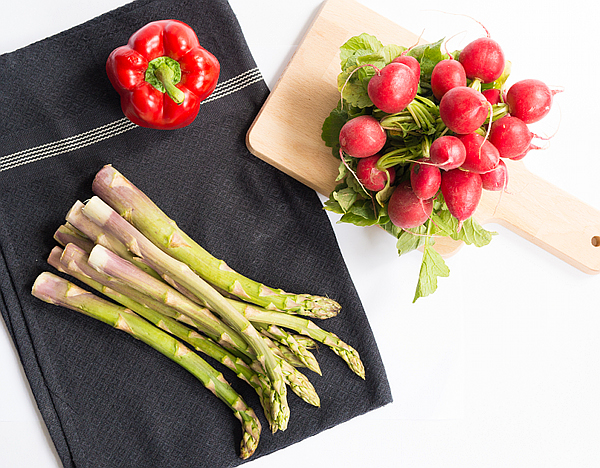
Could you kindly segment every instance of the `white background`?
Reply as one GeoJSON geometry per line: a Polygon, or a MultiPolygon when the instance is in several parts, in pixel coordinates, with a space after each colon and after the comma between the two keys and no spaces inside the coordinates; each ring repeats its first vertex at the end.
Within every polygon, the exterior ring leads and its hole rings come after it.
{"type": "MultiPolygon", "coordinates": [[[[396,466],[405,468],[554,467],[600,467],[600,311],[599,302],[600,277],[587,275],[500,226],[487,226],[499,233],[487,248],[466,247],[447,261],[452,271],[434,295],[411,304],[420,261],[418,252],[399,259],[395,252],[394,240],[380,229],[338,225],[336,216],[330,217],[345,258],[368,315],[385,363],[394,398],[394,403],[250,464],[252,468],[276,466],[303,467],[309,465],[337,467],[396,466]]],[[[464,38],[482,31],[475,21],[441,12],[467,14],[485,24],[513,63],[513,79],[538,78],[566,90],[556,98],[559,108],[548,121],[548,134],[561,125],[549,149],[531,153],[525,161],[530,170],[598,209],[599,153],[594,144],[600,113],[597,96],[598,24],[600,7],[591,1],[551,2],[506,0],[502,2],[365,0],[361,2],[417,34],[425,29],[425,37],[435,40],[456,35],[453,46],[459,49],[464,38]]],[[[50,468],[60,466],[25,379],[5,326],[0,326],[0,466],[50,468]]],[[[273,87],[321,4],[320,0],[231,0],[254,56],[269,86],[273,87]]],[[[0,53],[8,52],[68,28],[128,2],[121,0],[20,0],[14,3],[3,0],[0,53]]]]}

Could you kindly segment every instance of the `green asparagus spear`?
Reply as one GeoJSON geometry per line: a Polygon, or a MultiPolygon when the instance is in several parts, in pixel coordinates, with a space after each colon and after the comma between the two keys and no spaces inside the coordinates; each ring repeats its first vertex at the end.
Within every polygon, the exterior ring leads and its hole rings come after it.
{"type": "Polygon", "coordinates": [[[267,323],[290,329],[307,336],[326,345],[345,361],[352,370],[359,376],[364,379],[365,375],[364,366],[357,351],[334,334],[324,330],[319,327],[310,320],[303,317],[294,316],[277,311],[272,311],[251,305],[232,299],[227,300],[252,322],[267,323]]]}
{"type": "MultiPolygon", "coordinates": [[[[256,353],[239,334],[224,323],[210,311],[182,294],[166,283],[151,276],[107,249],[98,245],[92,250],[103,254],[88,257],[88,262],[107,276],[111,277],[109,285],[112,289],[127,295],[139,302],[143,303],[160,312],[197,328],[234,354],[239,355],[238,352],[252,359],[251,366],[262,377],[265,371],[257,359],[256,353]],[[101,266],[97,260],[105,255],[108,262],[101,266]]],[[[280,366],[283,379],[298,396],[311,405],[320,406],[320,401],[315,389],[309,380],[281,357],[274,356],[276,363],[280,366]]],[[[272,408],[273,400],[271,396],[272,415],[269,420],[273,433],[278,429],[284,430],[289,418],[289,407],[272,408]]],[[[265,391],[268,387],[274,393],[272,385],[264,385],[265,391]]],[[[71,249],[67,246],[64,253],[71,249]]]]}
{"type": "Polygon", "coordinates": [[[299,334],[295,334],[293,335],[296,341],[302,346],[308,350],[310,350],[318,348],[317,342],[311,338],[310,337],[299,334]]]}
{"type": "Polygon", "coordinates": [[[140,293],[92,268],[87,262],[88,256],[86,252],[75,244],[67,244],[64,249],[57,247],[53,248],[48,258],[48,263],[59,271],[66,273],[98,291],[118,303],[132,310],[150,322],[192,346],[197,350],[218,361],[233,371],[240,378],[254,388],[258,395],[272,430],[277,430],[271,421],[270,398],[270,382],[251,369],[244,360],[223,348],[212,340],[166,314],[159,312],[160,306],[156,302],[144,297],[140,293]],[[133,297],[143,300],[145,304],[135,301],[133,297]]]}
{"type": "MultiPolygon", "coordinates": [[[[254,326],[266,336],[270,338],[275,342],[280,344],[280,348],[288,349],[292,356],[299,360],[300,365],[306,367],[320,375],[322,375],[318,362],[312,352],[311,352],[300,343],[296,339],[293,335],[276,325],[257,322],[253,322],[254,326]]],[[[290,361],[291,357],[286,359],[290,361]]]]}
{"type": "Polygon", "coordinates": [[[261,329],[255,324],[254,324],[259,332],[267,341],[271,347],[277,347],[277,351],[274,351],[275,354],[286,361],[292,366],[296,368],[302,368],[306,367],[304,363],[285,345],[277,341],[270,337],[268,333],[261,329]]]}
{"type": "Polygon", "coordinates": [[[298,370],[282,357],[275,356],[275,358],[281,366],[281,370],[285,380],[294,393],[307,403],[318,408],[320,405],[320,399],[314,387],[306,376],[298,370]]]}
{"type": "Polygon", "coordinates": [[[78,311],[128,333],[152,347],[190,372],[221,400],[230,407],[242,424],[243,434],[240,452],[240,457],[246,459],[254,453],[260,437],[260,423],[254,412],[225,380],[223,376],[198,355],[171,336],[140,317],[131,310],[104,300],[66,280],[48,272],[43,272],[36,280],[32,289],[32,294],[43,301],[78,311]]]}
{"type": "Polygon", "coordinates": [[[223,261],[215,258],[192,239],[184,232],[142,192],[111,166],[105,166],[95,177],[92,188],[94,192],[154,243],[174,257],[190,266],[197,274],[216,287],[242,299],[270,309],[274,308],[291,313],[317,318],[328,318],[336,315],[340,309],[340,305],[329,298],[304,294],[291,294],[256,282],[234,271],[223,261]]]}
{"type": "MultiPolygon", "coordinates": [[[[169,257],[151,244],[147,245],[146,239],[140,236],[127,240],[119,239],[143,259],[150,257],[153,265],[159,263],[161,267],[152,267],[168,281],[183,285],[185,289],[201,288],[201,292],[195,294],[204,300],[211,309],[217,311],[233,330],[239,333],[256,354],[256,359],[264,368],[272,384],[271,406],[273,418],[280,430],[286,430],[289,417],[289,409],[286,396],[286,386],[280,363],[275,358],[271,350],[248,320],[226,302],[224,298],[183,264],[169,257]],[[194,282],[189,284],[188,279],[194,282]]],[[[89,264],[111,276],[119,278],[127,268],[135,274],[132,269],[136,267],[100,245],[96,245],[89,256],[89,264]],[[114,261],[121,264],[114,269],[106,270],[112,266],[114,261]]],[[[203,318],[207,314],[198,315],[199,307],[191,307],[195,304],[184,295],[171,288],[162,293],[166,302],[176,301],[182,305],[177,307],[183,313],[196,320],[203,318]]],[[[99,213],[99,218],[108,229],[112,228],[111,220],[122,221],[130,228],[135,229],[96,197],[92,198],[111,211],[107,217],[99,213]]],[[[153,287],[163,288],[167,285],[158,280],[153,281],[151,275],[146,275],[147,284],[153,287]]],[[[97,208],[98,203],[89,201],[83,213],[97,213],[98,209],[88,211],[88,207],[97,208]]],[[[119,237],[122,232],[116,229],[110,233],[119,237]]]]}

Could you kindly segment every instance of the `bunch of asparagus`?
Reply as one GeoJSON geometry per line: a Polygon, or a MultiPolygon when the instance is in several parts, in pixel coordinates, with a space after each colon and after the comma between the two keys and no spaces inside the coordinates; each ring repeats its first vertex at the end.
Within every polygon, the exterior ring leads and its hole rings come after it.
{"type": "Polygon", "coordinates": [[[287,386],[310,405],[320,406],[319,397],[309,379],[297,369],[306,368],[321,375],[319,364],[311,350],[321,342],[340,356],[357,375],[365,379],[364,367],[356,350],[335,335],[317,326],[312,319],[324,319],[335,316],[340,310],[339,304],[329,298],[304,294],[291,294],[256,282],[229,268],[225,262],[214,257],[188,236],[142,192],[109,164],[100,170],[93,181],[92,189],[95,195],[85,203],[77,201],[66,216],[66,223],[58,228],[54,237],[59,244],[51,252],[47,262],[57,270],[92,288],[104,297],[91,293],[59,275],[44,271],[35,281],[31,293],[42,300],[81,312],[128,333],[159,351],[188,370],[231,409],[242,425],[241,458],[248,458],[256,449],[260,437],[261,425],[255,413],[217,370],[204,360],[199,353],[213,358],[232,371],[256,391],[272,433],[287,429],[290,413],[287,398],[287,386]]]}

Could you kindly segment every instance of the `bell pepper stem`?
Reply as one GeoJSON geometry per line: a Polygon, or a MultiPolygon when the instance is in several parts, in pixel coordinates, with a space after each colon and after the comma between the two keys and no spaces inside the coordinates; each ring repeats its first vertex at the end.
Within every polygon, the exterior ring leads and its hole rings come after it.
{"type": "Polygon", "coordinates": [[[163,63],[154,70],[154,74],[158,80],[162,83],[165,88],[166,92],[171,99],[177,104],[181,104],[184,100],[185,96],[184,92],[177,88],[174,82],[174,77],[175,75],[173,71],[167,64],[163,63]]]}

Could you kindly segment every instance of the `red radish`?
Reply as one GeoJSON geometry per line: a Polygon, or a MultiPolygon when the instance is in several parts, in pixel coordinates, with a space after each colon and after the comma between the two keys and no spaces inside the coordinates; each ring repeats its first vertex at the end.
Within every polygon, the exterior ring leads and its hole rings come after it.
{"type": "Polygon", "coordinates": [[[356,173],[358,178],[361,183],[367,190],[378,191],[382,190],[385,188],[388,181],[388,172],[391,185],[395,179],[395,171],[394,167],[384,170],[377,168],[377,163],[381,156],[379,154],[365,158],[363,158],[358,161],[356,173]]]}
{"type": "Polygon", "coordinates": [[[433,94],[438,100],[441,99],[446,92],[455,87],[462,86],[466,86],[467,82],[465,71],[463,66],[459,61],[452,59],[446,59],[437,63],[432,72],[431,77],[431,85],[433,94]]]}
{"type": "Polygon", "coordinates": [[[411,101],[415,98],[418,88],[418,81],[416,80],[412,70],[405,64],[392,62],[384,67],[375,75],[370,80],[367,87],[369,97],[375,106],[386,113],[397,113],[405,109],[411,101]]]}
{"type": "Polygon", "coordinates": [[[483,174],[481,174],[482,184],[483,189],[490,191],[499,191],[504,190],[507,185],[508,181],[508,170],[504,161],[500,160],[498,166],[493,170],[483,174]]]}
{"type": "Polygon", "coordinates": [[[519,118],[508,115],[497,120],[492,123],[489,135],[489,140],[497,149],[501,157],[512,159],[522,154],[528,150],[533,148],[531,142],[534,136],[530,131],[527,125],[519,118]]]}
{"type": "Polygon", "coordinates": [[[421,225],[428,219],[432,212],[433,206],[433,199],[423,200],[418,198],[412,189],[409,181],[405,181],[395,188],[388,202],[388,214],[390,219],[393,224],[403,229],[410,229],[421,225]]]}
{"type": "Polygon", "coordinates": [[[529,151],[529,149],[519,155],[516,156],[512,158],[510,158],[511,160],[516,161],[523,159],[528,153],[529,151]]]}
{"type": "Polygon", "coordinates": [[[401,55],[397,57],[391,62],[395,63],[399,63],[403,64],[407,66],[412,70],[414,75],[417,82],[419,82],[420,78],[420,74],[421,70],[419,61],[415,58],[411,56],[407,55],[401,55]]]}
{"type": "Polygon", "coordinates": [[[431,162],[440,168],[447,171],[461,166],[464,162],[466,158],[466,150],[463,143],[457,137],[449,135],[445,135],[436,139],[435,139],[431,145],[429,152],[431,162]]]}
{"type": "Polygon", "coordinates": [[[479,174],[459,169],[453,169],[442,174],[441,190],[449,212],[461,222],[469,218],[475,211],[481,198],[482,192],[482,180],[479,174]]]}
{"type": "Polygon", "coordinates": [[[363,115],[354,118],[345,123],[340,132],[339,138],[341,149],[347,154],[353,157],[362,158],[372,156],[381,150],[385,144],[386,140],[386,133],[377,119],[369,115],[363,115]]]}
{"type": "Polygon", "coordinates": [[[484,83],[490,83],[496,80],[502,75],[505,65],[505,59],[504,54],[499,44],[489,37],[483,37],[475,40],[465,46],[461,52],[458,59],[464,67],[467,78],[474,80],[476,79],[484,83]]]}
{"type": "Polygon", "coordinates": [[[484,96],[489,103],[493,105],[499,104],[501,101],[501,92],[499,89],[495,88],[492,88],[481,91],[484,96]]]}
{"type": "Polygon", "coordinates": [[[549,113],[552,103],[552,97],[559,91],[551,91],[547,85],[540,80],[532,79],[526,79],[518,82],[512,85],[507,92],[506,101],[508,105],[509,112],[511,115],[520,119],[527,124],[533,123],[539,121],[549,113]]]}
{"type": "Polygon", "coordinates": [[[435,196],[440,186],[441,180],[441,173],[439,168],[433,165],[416,162],[411,165],[410,174],[411,187],[419,199],[429,199],[435,196]]]}
{"type": "Polygon", "coordinates": [[[500,159],[500,155],[497,149],[487,140],[482,136],[477,133],[473,133],[466,135],[461,135],[458,137],[466,148],[466,158],[464,162],[461,166],[462,169],[480,174],[488,172],[494,169],[499,163],[500,159]]]}
{"type": "Polygon", "coordinates": [[[445,125],[453,132],[459,134],[468,134],[473,132],[481,126],[485,121],[489,112],[489,103],[481,92],[469,87],[461,86],[450,89],[442,98],[439,107],[440,116],[445,125]]]}

